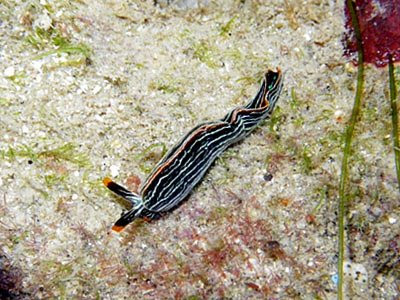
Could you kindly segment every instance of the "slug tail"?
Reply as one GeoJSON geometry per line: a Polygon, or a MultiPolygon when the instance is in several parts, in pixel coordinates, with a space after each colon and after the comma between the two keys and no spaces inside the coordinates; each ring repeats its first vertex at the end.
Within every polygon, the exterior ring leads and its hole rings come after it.
{"type": "Polygon", "coordinates": [[[128,190],[127,189],[111,180],[108,176],[103,179],[103,183],[106,187],[117,195],[123,198],[131,203],[133,207],[137,206],[138,204],[142,202],[142,200],[140,196],[128,190]]]}
{"type": "Polygon", "coordinates": [[[115,223],[112,228],[113,231],[120,232],[130,223],[134,220],[139,217],[141,217],[141,213],[144,208],[143,205],[139,204],[138,207],[135,207],[124,213],[122,215],[115,223]]]}
{"type": "Polygon", "coordinates": [[[121,226],[115,225],[112,227],[112,230],[119,233],[120,232],[125,228],[125,226],[121,226]]]}

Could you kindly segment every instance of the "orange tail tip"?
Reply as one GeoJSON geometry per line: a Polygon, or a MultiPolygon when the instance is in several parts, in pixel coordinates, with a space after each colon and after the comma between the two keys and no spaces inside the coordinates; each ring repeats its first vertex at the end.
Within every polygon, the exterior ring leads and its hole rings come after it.
{"type": "Polygon", "coordinates": [[[125,227],[126,226],[122,226],[114,225],[112,228],[113,231],[117,232],[121,232],[125,227]]]}
{"type": "Polygon", "coordinates": [[[109,186],[109,184],[113,182],[109,177],[105,177],[103,180],[103,184],[107,187],[109,186]]]}

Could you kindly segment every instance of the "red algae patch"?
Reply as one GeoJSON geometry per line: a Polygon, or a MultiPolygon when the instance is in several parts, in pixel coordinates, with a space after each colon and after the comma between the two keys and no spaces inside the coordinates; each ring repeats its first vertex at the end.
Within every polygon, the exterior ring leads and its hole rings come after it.
{"type": "MultiPolygon", "coordinates": [[[[394,63],[400,61],[400,8],[398,1],[388,0],[356,0],[356,13],[358,17],[364,51],[364,58],[365,62],[374,64],[378,67],[385,67],[389,61],[391,55],[394,63]]],[[[347,31],[344,37],[343,42],[345,49],[344,54],[348,57],[356,64],[357,60],[357,48],[356,39],[353,28],[349,11],[345,5],[345,24],[347,31]]]]}

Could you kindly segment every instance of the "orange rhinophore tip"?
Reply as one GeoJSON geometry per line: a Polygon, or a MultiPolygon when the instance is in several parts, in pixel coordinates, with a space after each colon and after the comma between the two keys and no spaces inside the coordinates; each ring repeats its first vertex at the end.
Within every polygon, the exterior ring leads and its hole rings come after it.
{"type": "Polygon", "coordinates": [[[112,228],[113,231],[120,232],[126,227],[124,226],[122,226],[114,225],[112,228]]]}
{"type": "Polygon", "coordinates": [[[103,183],[107,188],[109,184],[113,182],[109,177],[105,177],[103,180],[103,183]]]}

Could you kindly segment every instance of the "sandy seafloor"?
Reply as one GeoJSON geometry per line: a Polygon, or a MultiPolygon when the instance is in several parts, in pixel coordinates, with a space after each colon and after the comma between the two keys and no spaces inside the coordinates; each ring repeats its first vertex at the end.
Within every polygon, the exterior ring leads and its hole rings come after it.
{"type": "MultiPolygon", "coordinates": [[[[342,57],[343,1],[158,1],[157,5],[152,1],[1,1],[0,7],[0,285],[2,298],[14,299],[332,299],[336,297],[338,187],[341,159],[341,137],[350,114],[355,92],[356,69],[342,57]],[[122,202],[102,186],[102,178],[108,176],[134,190],[161,157],[164,148],[170,147],[199,122],[221,118],[232,108],[246,103],[255,95],[264,71],[280,67],[285,75],[285,85],[272,120],[264,122],[247,139],[226,151],[182,205],[159,220],[148,223],[136,221],[119,234],[109,231],[124,207],[122,202]],[[62,45],[64,51],[49,52],[62,45]]],[[[346,236],[346,294],[349,299],[399,299],[399,275],[399,200],[392,145],[387,70],[368,67],[361,118],[357,126],[351,163],[346,236]]]]}

